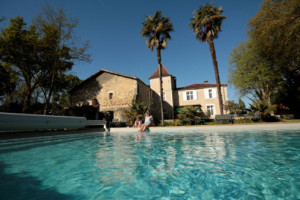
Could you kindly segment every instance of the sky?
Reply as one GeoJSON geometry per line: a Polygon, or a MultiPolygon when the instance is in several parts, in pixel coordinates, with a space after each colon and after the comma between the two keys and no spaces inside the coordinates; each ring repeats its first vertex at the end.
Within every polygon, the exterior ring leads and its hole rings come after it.
{"type": "MultiPolygon", "coordinates": [[[[223,14],[227,18],[223,21],[222,28],[218,38],[214,40],[221,82],[223,84],[228,84],[228,71],[230,54],[235,47],[240,43],[248,39],[247,34],[247,25],[249,20],[256,15],[263,0],[152,0],[150,1],[142,0],[52,0],[47,1],[39,0],[0,0],[0,17],[5,16],[7,20],[1,23],[1,28],[9,25],[9,19],[18,16],[23,17],[26,23],[30,25],[34,17],[41,12],[41,8],[48,4],[56,9],[63,8],[67,17],[78,18],[79,23],[75,30],[75,34],[82,43],[88,40],[91,43],[87,53],[91,54],[91,63],[76,62],[72,70],[73,74],[84,80],[99,70],[104,69],[137,77],[147,84],[149,84],[149,78],[154,72],[158,66],[157,62],[156,51],[147,50],[146,39],[142,38],[140,32],[142,28],[142,24],[146,16],[153,15],[158,10],[162,11],[163,15],[169,17],[173,24],[175,31],[171,33],[172,40],[168,41],[167,49],[162,50],[162,63],[171,74],[177,78],[177,87],[183,87],[191,84],[204,82],[215,83],[215,75],[209,48],[207,43],[196,40],[192,30],[189,25],[193,16],[193,11],[197,9],[202,5],[213,2],[218,7],[222,7],[224,11],[223,14]]],[[[233,86],[228,85],[228,94],[229,100],[237,100],[239,96],[233,86]]]]}

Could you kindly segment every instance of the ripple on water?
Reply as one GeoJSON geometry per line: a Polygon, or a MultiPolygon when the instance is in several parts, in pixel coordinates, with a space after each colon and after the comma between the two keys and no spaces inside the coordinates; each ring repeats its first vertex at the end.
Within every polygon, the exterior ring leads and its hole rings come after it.
{"type": "MultiPolygon", "coordinates": [[[[12,186],[12,190],[22,191],[22,184],[31,186],[25,188],[27,197],[38,198],[46,191],[53,195],[64,194],[63,198],[80,199],[300,199],[300,171],[299,167],[300,153],[300,131],[286,132],[271,132],[211,133],[202,133],[170,134],[152,133],[116,134],[89,133],[48,137],[26,138],[6,140],[0,142],[0,149],[1,177],[10,177],[10,181],[0,181],[0,188],[8,188],[12,186]],[[30,196],[29,189],[34,192],[35,196],[30,196]]],[[[8,200],[11,194],[0,189],[0,195],[8,200]]]]}

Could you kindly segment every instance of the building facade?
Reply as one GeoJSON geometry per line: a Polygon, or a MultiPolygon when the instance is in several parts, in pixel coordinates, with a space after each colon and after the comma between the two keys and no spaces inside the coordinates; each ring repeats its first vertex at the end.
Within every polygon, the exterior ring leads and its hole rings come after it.
{"type": "Polygon", "coordinates": [[[142,102],[146,105],[150,105],[151,101],[151,89],[146,84],[136,77],[122,74],[102,69],[84,81],[79,85],[70,91],[72,104],[79,106],[86,104],[100,107],[99,108],[99,111],[104,112],[109,111],[113,112],[114,119],[118,119],[120,121],[125,121],[126,119],[124,112],[130,104],[138,102],[142,102]]]}
{"type": "MultiPolygon", "coordinates": [[[[79,85],[71,90],[72,104],[80,106],[80,105],[87,104],[95,106],[99,106],[99,111],[110,111],[114,113],[113,118],[122,121],[127,121],[124,112],[132,103],[143,103],[148,106],[152,114],[155,118],[160,119],[160,115],[159,68],[149,77],[150,82],[149,86],[136,77],[122,74],[102,69],[84,81],[79,85]]],[[[220,114],[220,107],[218,99],[217,86],[216,84],[210,84],[206,81],[202,84],[194,84],[184,87],[178,88],[176,84],[176,77],[169,73],[163,65],[162,68],[163,95],[164,103],[164,113],[165,119],[174,119],[176,116],[176,112],[185,106],[196,106],[206,114],[209,112],[213,119],[216,114],[220,114]]],[[[228,101],[227,88],[227,84],[221,84],[221,90],[223,102],[224,103],[228,101]]]]}

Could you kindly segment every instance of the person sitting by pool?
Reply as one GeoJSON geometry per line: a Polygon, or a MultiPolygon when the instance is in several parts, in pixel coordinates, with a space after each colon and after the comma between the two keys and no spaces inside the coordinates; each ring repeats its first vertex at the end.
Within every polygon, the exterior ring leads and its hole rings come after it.
{"type": "Polygon", "coordinates": [[[152,125],[154,125],[153,118],[153,117],[149,115],[151,114],[147,111],[145,114],[145,121],[143,125],[142,126],[139,131],[142,132],[146,130],[146,129],[152,125]]]}
{"type": "Polygon", "coordinates": [[[137,117],[137,118],[133,126],[133,128],[141,128],[142,124],[142,121],[140,117],[137,117]]]}

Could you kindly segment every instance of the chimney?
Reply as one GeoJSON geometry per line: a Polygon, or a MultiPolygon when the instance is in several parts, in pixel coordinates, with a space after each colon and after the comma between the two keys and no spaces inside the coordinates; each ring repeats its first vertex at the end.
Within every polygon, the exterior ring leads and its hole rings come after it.
{"type": "Polygon", "coordinates": [[[208,83],[207,79],[205,82],[204,80],[204,84],[208,84],[208,83]]]}

